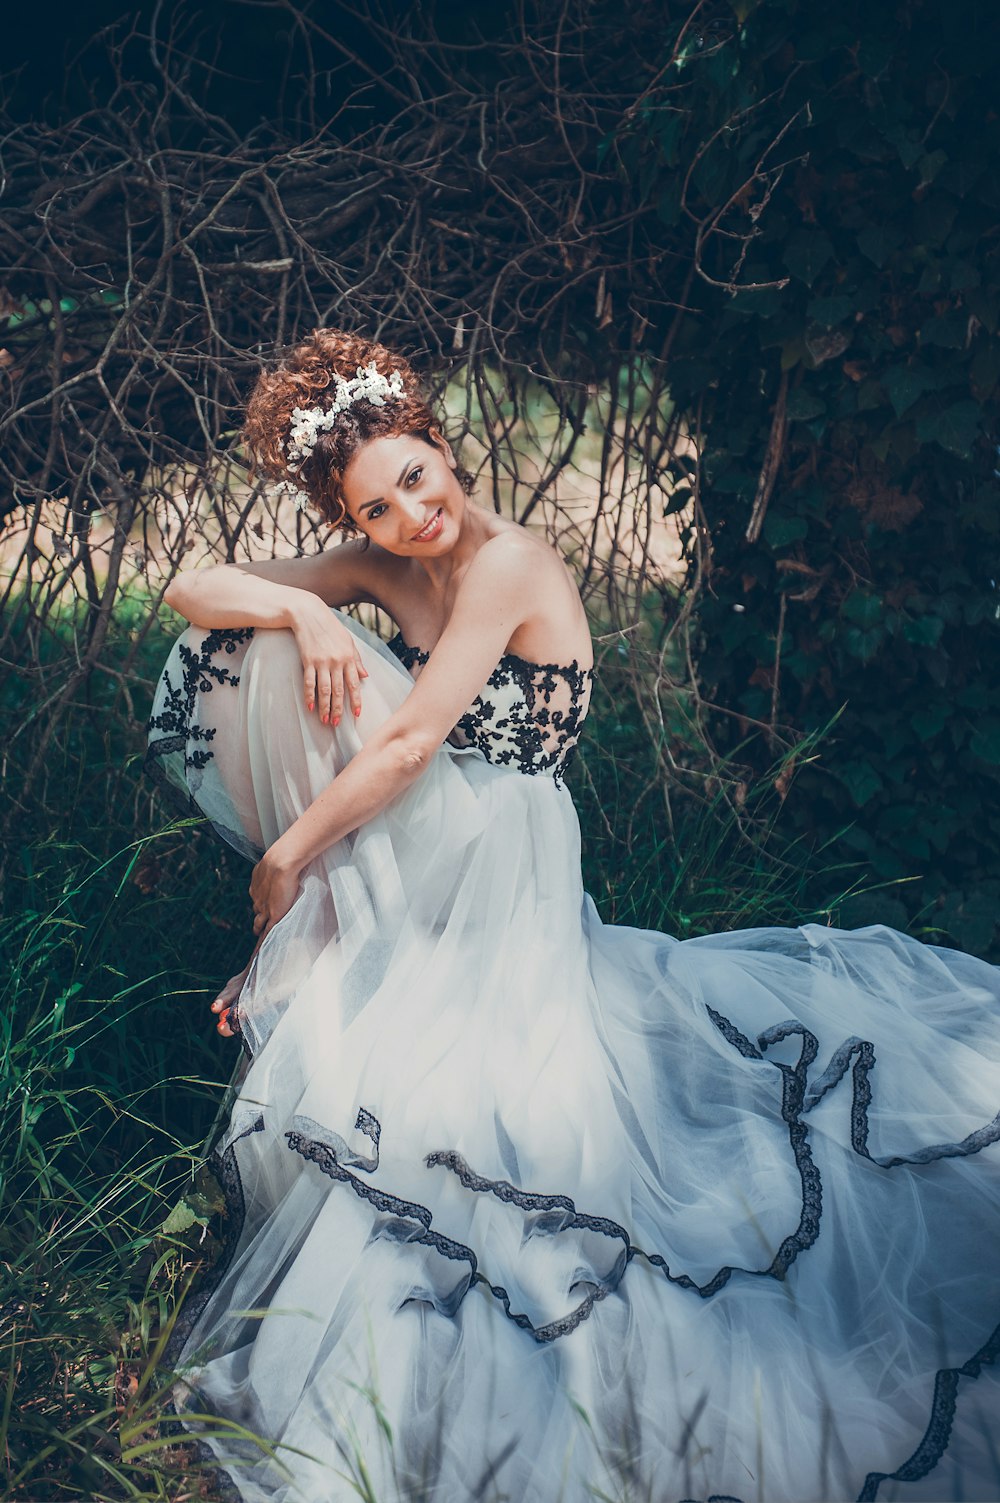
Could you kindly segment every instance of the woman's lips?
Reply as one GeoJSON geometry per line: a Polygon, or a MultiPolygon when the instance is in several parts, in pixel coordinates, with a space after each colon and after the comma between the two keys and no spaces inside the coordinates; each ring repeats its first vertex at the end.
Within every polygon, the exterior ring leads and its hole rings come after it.
{"type": "Polygon", "coordinates": [[[411,541],[417,542],[432,541],[439,533],[443,525],[443,510],[439,508],[429,522],[423,529],[412,537],[411,541]]]}

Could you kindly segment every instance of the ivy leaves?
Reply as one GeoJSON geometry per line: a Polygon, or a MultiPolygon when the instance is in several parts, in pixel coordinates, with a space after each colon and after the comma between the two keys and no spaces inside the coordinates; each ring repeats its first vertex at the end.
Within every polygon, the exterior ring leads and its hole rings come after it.
{"type": "Polygon", "coordinates": [[[974,893],[1000,881],[1000,478],[995,449],[1000,434],[1000,264],[994,231],[1000,190],[988,165],[1000,155],[993,58],[1000,47],[1000,14],[954,0],[946,40],[921,6],[907,8],[903,39],[880,7],[817,8],[802,0],[762,0],[741,10],[726,72],[710,75],[691,60],[686,95],[674,87],[670,105],[689,108],[685,127],[672,126],[657,175],[646,170],[650,200],[670,199],[672,234],[686,222],[677,183],[687,182],[686,216],[731,225],[732,196],[769,141],[780,139],[784,169],[736,200],[754,218],[735,293],[725,290],[727,243],[716,243],[717,289],[701,289],[698,316],[678,323],[671,351],[673,395],[681,402],[699,400],[704,441],[702,498],[712,531],[713,577],[700,607],[705,639],[700,668],[725,710],[716,731],[724,749],[746,734],[746,719],[767,724],[776,704],[782,724],[809,732],[847,705],[817,762],[802,770],[785,803],[785,818],[865,861],[880,880],[896,884],[897,916],[921,914],[955,942],[1000,949],[1000,905],[978,905],[974,893]],[[745,529],[771,439],[781,373],[788,375],[781,458],[760,536],[748,545],[745,529]],[[729,124],[736,101],[747,112],[735,129],[729,124]]]}

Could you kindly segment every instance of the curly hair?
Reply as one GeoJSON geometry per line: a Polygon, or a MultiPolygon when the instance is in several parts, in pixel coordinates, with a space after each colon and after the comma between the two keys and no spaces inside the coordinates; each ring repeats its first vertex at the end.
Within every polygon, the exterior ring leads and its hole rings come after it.
{"type": "MultiPolygon", "coordinates": [[[[373,438],[411,434],[431,443],[430,430],[439,426],[408,360],[380,343],[341,330],[318,327],[284,354],[276,368],[261,373],[247,402],[242,438],[249,454],[251,478],[263,477],[272,481],[289,481],[304,491],[329,523],[350,534],[358,530],[348,513],[342,490],[342,476],[355,453],[373,438]],[[319,434],[311,454],[296,475],[289,470],[286,450],[294,408],[325,407],[324,394],[339,379],[349,379],[372,362],[384,377],[398,371],[404,385],[403,395],[382,407],[360,400],[342,412],[334,427],[319,434]]],[[[459,465],[455,474],[466,495],[473,490],[474,477],[459,465]]]]}

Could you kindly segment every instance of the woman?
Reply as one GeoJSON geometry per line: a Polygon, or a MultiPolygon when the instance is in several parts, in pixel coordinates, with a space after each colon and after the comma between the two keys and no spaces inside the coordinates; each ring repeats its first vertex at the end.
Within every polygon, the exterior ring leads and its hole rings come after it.
{"type": "Polygon", "coordinates": [[[245,437],[263,473],[360,537],[311,559],[217,567],[178,576],[165,598],[190,621],[159,681],[150,726],[150,764],[203,809],[221,835],[251,859],[256,951],[214,1002],[221,1033],[239,1032],[250,1063],[215,1158],[230,1204],[230,1241],[201,1296],[184,1304],[174,1344],[188,1424],[247,1503],[349,1499],[681,1500],[980,1499],[1000,1497],[996,1435],[1000,1289],[987,1261],[998,1244],[999,969],[886,928],[760,928],[687,940],[602,924],[579,879],[579,823],[562,778],[587,710],[593,662],[584,613],[564,563],[543,544],[477,505],[406,361],[380,345],[320,328],[259,381],[248,406],[245,437]],[[335,608],[373,601],[400,627],[388,648],[335,608]]]}

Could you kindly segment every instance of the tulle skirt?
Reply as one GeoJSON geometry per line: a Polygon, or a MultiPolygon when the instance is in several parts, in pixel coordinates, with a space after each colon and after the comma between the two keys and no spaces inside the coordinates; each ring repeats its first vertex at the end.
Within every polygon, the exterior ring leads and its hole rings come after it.
{"type": "MultiPolygon", "coordinates": [[[[603,924],[581,884],[578,818],[568,791],[552,778],[490,765],[479,752],[443,746],[421,778],[372,821],[310,863],[293,907],[263,941],[237,1005],[248,1068],[213,1160],[229,1204],[227,1248],[200,1291],[183,1305],[173,1349],[176,1409],[245,1503],[335,1503],[362,1498],[430,1503],[739,1500],[743,1503],[1000,1498],[1000,1159],[1000,968],[887,928],[756,928],[691,939],[603,924]]],[[[304,710],[295,638],[287,630],[186,631],[174,646],[157,690],[150,730],[150,765],[203,811],[226,840],[253,859],[293,822],[410,691],[410,676],[374,637],[353,623],[368,670],[361,717],[332,728],[304,710]]]]}

